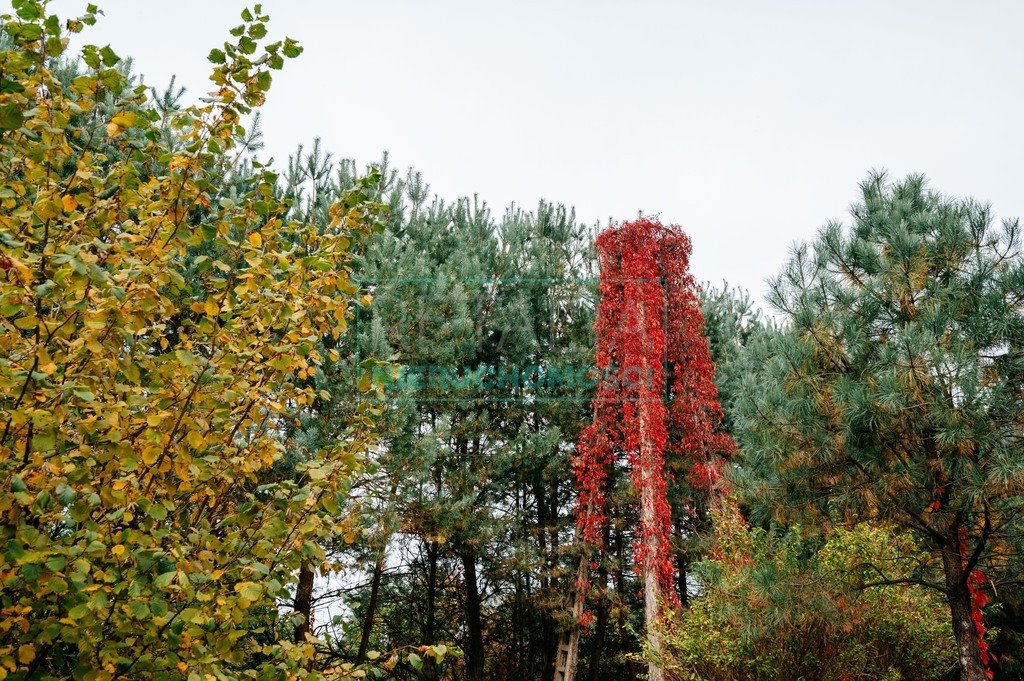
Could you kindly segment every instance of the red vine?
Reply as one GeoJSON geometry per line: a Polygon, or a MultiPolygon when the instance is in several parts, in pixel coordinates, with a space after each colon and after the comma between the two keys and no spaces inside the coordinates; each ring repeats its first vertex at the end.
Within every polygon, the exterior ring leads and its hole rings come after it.
{"type": "Polygon", "coordinates": [[[691,241],[677,226],[665,226],[655,220],[643,218],[605,230],[596,241],[600,270],[600,298],[595,326],[597,344],[595,362],[599,376],[593,422],[583,431],[573,467],[578,487],[577,527],[584,542],[602,549],[602,531],[608,520],[606,495],[610,468],[623,455],[630,465],[632,483],[639,495],[653,495],[654,515],[641,523],[634,554],[637,565],[652,565],[664,595],[676,606],[675,565],[670,551],[671,511],[667,498],[666,457],[678,468],[681,463],[691,485],[700,490],[719,491],[724,458],[733,451],[732,439],[718,430],[723,417],[714,382],[714,367],[706,338],[694,279],[688,271],[691,241]]]}
{"type": "MultiPolygon", "coordinates": [[[[988,643],[985,639],[986,629],[984,624],[982,610],[988,604],[989,599],[984,589],[987,577],[982,570],[975,568],[967,575],[967,588],[970,599],[971,612],[970,616],[977,636],[981,661],[989,679],[993,679],[994,673],[991,667],[992,657],[988,643]]],[[[966,560],[968,549],[966,530],[961,528],[959,535],[959,547],[961,556],[966,560]]]]}

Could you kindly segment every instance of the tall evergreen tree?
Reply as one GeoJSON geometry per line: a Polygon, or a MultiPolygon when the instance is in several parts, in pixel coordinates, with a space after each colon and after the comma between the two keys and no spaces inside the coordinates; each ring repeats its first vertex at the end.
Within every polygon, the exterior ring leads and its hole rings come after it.
{"type": "Polygon", "coordinates": [[[1013,557],[1012,541],[1020,533],[1024,458],[1021,454],[1024,374],[1024,264],[1019,224],[1010,220],[995,228],[990,208],[974,201],[952,199],[928,190],[921,176],[890,184],[882,173],[862,183],[862,200],[853,207],[853,225],[827,224],[812,247],[801,247],[771,287],[770,301],[785,321],[785,327],[757,344],[754,367],[739,403],[739,433],[745,453],[742,466],[759,480],[758,496],[813,511],[832,522],[866,519],[884,519],[915,533],[930,553],[911,577],[894,578],[882,563],[875,566],[877,584],[911,581],[940,590],[949,605],[963,681],[984,681],[990,665],[981,611],[989,586],[997,587],[1013,557]]]}
{"type": "MultiPolygon", "coordinates": [[[[568,456],[586,411],[586,394],[570,383],[560,389],[552,383],[589,361],[593,297],[587,268],[591,266],[590,233],[567,209],[542,202],[534,212],[512,207],[498,218],[475,198],[449,203],[430,196],[429,187],[416,172],[399,179],[390,177],[384,198],[392,208],[389,225],[364,258],[364,274],[375,297],[372,315],[362,318],[359,334],[364,346],[378,352],[384,346],[402,365],[403,373],[388,396],[387,445],[379,454],[378,469],[393,500],[398,529],[385,551],[408,567],[420,604],[396,642],[456,640],[464,650],[466,678],[537,678],[549,673],[557,638],[557,616],[565,591],[562,549],[571,501],[568,456]]],[[[372,599],[378,608],[411,608],[408,597],[396,605],[387,601],[408,587],[397,583],[381,592],[373,565],[360,606],[372,599]]],[[[428,659],[421,672],[431,678],[438,672],[428,659]]],[[[363,609],[364,624],[374,615],[363,609]]]]}

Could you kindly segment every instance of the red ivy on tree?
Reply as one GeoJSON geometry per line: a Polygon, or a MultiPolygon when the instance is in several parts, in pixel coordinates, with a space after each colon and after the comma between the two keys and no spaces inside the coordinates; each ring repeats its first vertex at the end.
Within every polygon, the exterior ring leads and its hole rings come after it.
{"type": "Polygon", "coordinates": [[[595,363],[599,376],[593,422],[583,431],[573,467],[579,491],[576,519],[580,535],[586,543],[601,549],[607,507],[606,498],[609,470],[616,459],[624,455],[630,464],[632,483],[640,498],[653,500],[653,512],[643,516],[635,545],[636,565],[653,567],[663,596],[676,606],[675,565],[670,553],[671,511],[667,500],[666,457],[674,459],[675,469],[687,470],[687,481],[695,488],[720,493],[722,465],[735,446],[730,438],[718,430],[723,417],[714,382],[714,367],[706,338],[695,282],[688,269],[692,242],[678,226],[665,226],[656,220],[643,218],[605,230],[596,241],[600,270],[600,299],[595,327],[597,345],[595,363]]]}
{"type": "MultiPolygon", "coordinates": [[[[971,607],[971,618],[979,643],[980,658],[989,679],[994,678],[994,673],[991,667],[993,656],[985,639],[986,631],[982,611],[989,601],[985,588],[987,577],[982,570],[975,568],[967,575],[967,588],[970,595],[971,607]]],[[[961,528],[959,539],[959,547],[963,562],[967,563],[968,549],[966,531],[961,528]]]]}

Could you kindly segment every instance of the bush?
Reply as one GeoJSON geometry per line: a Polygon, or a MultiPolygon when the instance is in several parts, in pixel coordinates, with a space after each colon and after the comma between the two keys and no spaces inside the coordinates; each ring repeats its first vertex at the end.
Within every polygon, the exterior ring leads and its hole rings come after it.
{"type": "Polygon", "coordinates": [[[868,524],[834,532],[825,542],[803,538],[797,528],[775,533],[747,527],[737,516],[718,517],[719,539],[712,557],[696,567],[702,593],[688,610],[671,613],[663,620],[665,668],[670,678],[707,681],[731,681],[787,678],[824,681],[856,679],[919,680],[940,678],[953,667],[955,647],[945,603],[940,594],[913,583],[862,587],[878,577],[875,568],[883,565],[890,581],[909,580],[922,555],[910,536],[868,524]]]}

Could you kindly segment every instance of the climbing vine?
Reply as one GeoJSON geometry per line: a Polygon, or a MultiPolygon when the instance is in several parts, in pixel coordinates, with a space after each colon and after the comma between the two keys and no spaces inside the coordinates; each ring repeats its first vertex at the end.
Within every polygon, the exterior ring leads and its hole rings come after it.
{"type": "Polygon", "coordinates": [[[638,565],[652,565],[662,593],[672,606],[679,605],[674,587],[675,569],[670,550],[671,510],[667,497],[668,472],[665,459],[684,464],[672,468],[685,471],[691,486],[708,491],[721,491],[721,468],[733,445],[729,436],[718,431],[723,415],[713,380],[714,368],[706,338],[694,280],[688,271],[691,241],[677,226],[665,226],[656,220],[643,218],[605,230],[596,240],[600,269],[600,299],[595,326],[597,344],[595,362],[599,377],[593,421],[583,432],[574,465],[579,494],[576,518],[581,539],[600,550],[604,525],[608,522],[606,495],[611,464],[624,455],[630,467],[632,484],[641,498],[653,499],[653,513],[643,515],[633,552],[638,565]]]}
{"type": "MultiPolygon", "coordinates": [[[[992,666],[992,657],[986,637],[987,630],[983,618],[983,609],[989,604],[989,598],[985,590],[985,585],[988,580],[984,571],[975,567],[967,574],[967,589],[970,600],[970,618],[976,634],[981,662],[989,679],[995,678],[992,666]]],[[[959,550],[965,565],[968,563],[969,552],[966,532],[962,529],[959,535],[959,550]]]]}

